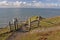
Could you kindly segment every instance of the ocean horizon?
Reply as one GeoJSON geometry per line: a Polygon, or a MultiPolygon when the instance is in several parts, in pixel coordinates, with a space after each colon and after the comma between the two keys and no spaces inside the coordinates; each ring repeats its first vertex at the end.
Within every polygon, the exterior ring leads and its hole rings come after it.
{"type": "Polygon", "coordinates": [[[8,22],[12,20],[12,19],[16,17],[20,19],[18,20],[22,20],[20,21],[25,20],[32,16],[41,16],[45,18],[53,17],[56,16],[60,16],[60,9],[56,8],[0,8],[0,27],[5,27],[3,26],[8,25],[8,22]]]}

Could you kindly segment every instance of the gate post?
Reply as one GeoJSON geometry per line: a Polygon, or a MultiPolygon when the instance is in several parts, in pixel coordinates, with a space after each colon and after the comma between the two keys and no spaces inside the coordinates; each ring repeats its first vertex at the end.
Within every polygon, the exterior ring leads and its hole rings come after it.
{"type": "Polygon", "coordinates": [[[10,32],[12,31],[11,26],[11,22],[9,20],[9,24],[10,32]]]}
{"type": "Polygon", "coordinates": [[[28,21],[29,28],[29,32],[31,29],[31,17],[28,21]]]}
{"type": "Polygon", "coordinates": [[[40,19],[38,15],[38,26],[39,28],[40,19]]]}

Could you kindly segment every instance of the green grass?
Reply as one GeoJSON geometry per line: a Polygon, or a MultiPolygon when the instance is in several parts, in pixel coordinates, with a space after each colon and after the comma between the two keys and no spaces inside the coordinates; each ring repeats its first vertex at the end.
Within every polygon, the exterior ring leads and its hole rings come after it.
{"type": "MultiPolygon", "coordinates": [[[[42,27],[47,27],[58,26],[60,25],[60,16],[56,17],[50,18],[44,18],[40,19],[39,25],[42,27]]],[[[38,19],[36,17],[38,16],[35,16],[31,17],[31,21],[31,22],[38,19]]],[[[39,24],[35,23],[31,25],[34,25],[31,27],[34,27],[39,24]]],[[[29,18],[27,24],[30,20],[29,18]]]]}
{"type": "Polygon", "coordinates": [[[0,36],[0,40],[5,40],[13,33],[6,33],[8,34],[4,34],[0,36]]]}
{"type": "Polygon", "coordinates": [[[10,27],[6,27],[1,29],[0,30],[0,34],[5,33],[10,31],[9,28],[10,27]]]}
{"type": "MultiPolygon", "coordinates": [[[[38,33],[40,32],[31,34],[30,33],[25,36],[23,36],[22,35],[21,40],[46,40],[44,39],[51,40],[60,40],[60,31],[57,31],[53,32],[49,32],[43,33],[45,32],[41,33],[38,33]]],[[[58,16],[59,17],[48,18],[42,19],[40,22],[40,26],[44,28],[45,26],[45,28],[48,27],[55,27],[53,26],[57,27],[55,26],[60,26],[60,17],[58,16]]],[[[37,30],[40,29],[39,27],[37,30]]],[[[34,19],[33,17],[32,21],[34,19]]],[[[34,27],[36,24],[33,26],[34,27]]],[[[32,30],[31,29],[31,31],[32,31],[32,30]]]]}
{"type": "MultiPolygon", "coordinates": [[[[56,40],[53,38],[56,38],[56,35],[58,40],[60,36],[60,32],[55,33],[57,34],[51,34],[51,35],[48,33],[43,34],[43,33],[36,33],[30,34],[30,33],[26,35],[21,37],[21,40],[40,40],[41,38],[42,36],[43,38],[47,37],[48,40],[56,40]],[[46,35],[44,34],[49,34],[49,36],[44,36],[46,35]],[[43,36],[40,35],[42,34],[43,36]]],[[[39,25],[44,28],[45,26],[45,28],[48,27],[60,26],[60,17],[54,17],[52,18],[42,18],[44,19],[40,20],[39,25]]],[[[2,28],[4,29],[0,30],[0,34],[4,33],[8,31],[9,33],[9,30],[10,32],[9,27],[5,27],[7,28],[2,28]]],[[[7,37],[11,34],[4,34],[6,35],[2,35],[0,38],[0,40],[5,40],[7,38],[9,38],[7,37]]],[[[38,16],[34,16],[31,18],[31,22],[32,21],[36,20],[36,17],[38,16]]],[[[34,23],[32,27],[32,28],[38,25],[35,23],[34,23]]],[[[28,20],[27,24],[29,22],[29,18],[28,20]]],[[[20,26],[22,26],[21,24],[20,26]]],[[[19,28],[20,28],[20,27],[19,26],[19,28]]],[[[39,28],[40,28],[40,27],[39,26],[39,28]]]]}
{"type": "Polygon", "coordinates": [[[5,32],[9,32],[9,30],[10,32],[9,27],[5,27],[5,28],[0,29],[0,40],[5,40],[13,33],[8,33],[5,32]],[[2,33],[6,33],[5,35],[2,33]]]}
{"type": "MultiPolygon", "coordinates": [[[[13,32],[9,33],[6,33],[6,32],[10,32],[10,29],[7,25],[7,27],[0,29],[0,40],[6,40],[12,33],[13,32]],[[2,34],[5,33],[7,34],[2,34]]],[[[15,30],[14,26],[12,26],[12,29],[15,30]]],[[[21,24],[20,26],[20,23],[18,28],[20,28],[21,24]]]]}
{"type": "Polygon", "coordinates": [[[55,26],[59,26],[60,22],[60,17],[55,17],[51,18],[48,18],[41,20],[40,25],[43,27],[50,27],[55,26]]]}

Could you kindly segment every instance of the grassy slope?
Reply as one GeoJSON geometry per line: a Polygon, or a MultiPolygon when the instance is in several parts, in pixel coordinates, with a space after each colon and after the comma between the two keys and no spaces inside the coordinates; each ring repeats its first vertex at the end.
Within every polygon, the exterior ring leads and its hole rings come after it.
{"type": "MultiPolygon", "coordinates": [[[[58,16],[59,17],[47,18],[40,20],[40,26],[43,27],[47,27],[56,26],[60,24],[60,17],[58,16]]],[[[37,20],[37,18],[36,17],[38,16],[34,16],[32,17],[31,17],[31,21],[37,20]]],[[[30,20],[30,19],[28,19],[28,23],[30,20]]]]}
{"type": "MultiPolygon", "coordinates": [[[[43,19],[40,22],[41,27],[52,27],[52,26],[59,26],[60,23],[60,17],[54,17],[54,18],[46,18],[46,19],[43,19]]],[[[34,33],[34,34],[29,34],[25,36],[22,36],[21,40],[40,40],[41,38],[42,37],[45,38],[45,35],[41,33],[34,33]],[[44,36],[41,36],[41,34],[44,36]]],[[[60,32],[57,32],[56,34],[53,33],[53,34],[52,34],[46,37],[48,37],[48,40],[52,39],[51,40],[53,39],[53,40],[55,40],[56,37],[55,36],[60,37],[59,35],[60,35],[60,32]],[[52,37],[54,37],[52,38],[52,37]],[[53,38],[54,38],[54,39],[53,38]]],[[[0,37],[1,40],[5,40],[11,34],[4,35],[0,37]]],[[[9,31],[9,29],[4,29],[2,31],[0,31],[0,33],[6,32],[6,31],[9,31]]],[[[33,16],[32,20],[35,20],[33,16]]],[[[45,34],[47,34],[46,32],[45,34]]],[[[49,34],[49,33],[48,33],[49,34]]]]}
{"type": "Polygon", "coordinates": [[[3,34],[1,33],[3,33],[11,31],[9,29],[9,27],[5,27],[5,28],[0,29],[0,40],[7,40],[5,39],[11,35],[11,33],[3,34]]]}
{"type": "Polygon", "coordinates": [[[19,39],[24,40],[46,40],[44,39],[49,40],[60,40],[60,31],[56,31],[52,32],[48,32],[44,33],[38,33],[28,34],[25,36],[23,36],[19,39]]]}
{"type": "Polygon", "coordinates": [[[0,30],[0,34],[7,32],[9,32],[10,31],[8,27],[6,27],[1,29],[0,30]]]}
{"type": "MultiPolygon", "coordinates": [[[[9,33],[1,35],[3,33],[9,32],[10,30],[10,28],[9,27],[5,27],[5,28],[0,29],[0,40],[5,40],[13,33],[9,33]]],[[[14,31],[14,27],[12,25],[12,27],[14,31]]],[[[19,27],[20,29],[20,24],[19,27]]]]}
{"type": "Polygon", "coordinates": [[[0,40],[5,40],[13,33],[7,33],[9,34],[4,34],[0,36],[0,40]]]}
{"type": "Polygon", "coordinates": [[[51,18],[48,18],[41,20],[40,25],[43,27],[50,27],[55,26],[59,26],[60,22],[60,17],[55,17],[51,18]]]}
{"type": "MultiPolygon", "coordinates": [[[[54,31],[56,32],[52,32],[42,33],[36,33],[30,34],[30,33],[25,36],[23,36],[22,35],[21,40],[46,40],[44,39],[51,40],[60,40],[60,31],[54,31]]],[[[51,27],[56,26],[60,26],[59,23],[60,25],[60,17],[52,17],[54,18],[50,18],[42,19],[40,23],[41,27],[51,27]]]]}
{"type": "Polygon", "coordinates": [[[47,35],[47,40],[60,40],[60,31],[54,31],[56,32],[52,32],[48,37],[47,35]]]}

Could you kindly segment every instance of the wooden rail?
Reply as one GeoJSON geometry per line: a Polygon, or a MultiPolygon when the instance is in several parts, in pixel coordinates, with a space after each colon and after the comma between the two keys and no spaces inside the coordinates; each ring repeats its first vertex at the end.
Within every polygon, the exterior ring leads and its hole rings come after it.
{"type": "Polygon", "coordinates": [[[38,16],[37,19],[33,21],[30,20],[32,20],[31,17],[27,24],[25,24],[19,23],[22,24],[21,26],[17,24],[17,26],[12,25],[8,26],[10,27],[10,31],[8,32],[7,32],[0,34],[0,35],[8,33],[15,31],[17,31],[19,29],[23,28],[23,27],[28,29],[30,31],[32,27],[33,24],[38,25],[35,27],[39,27],[40,25],[39,26],[40,22],[40,18],[38,16]]]}

